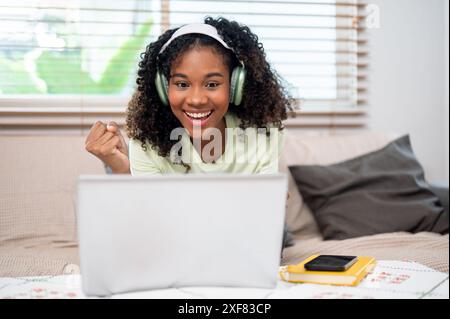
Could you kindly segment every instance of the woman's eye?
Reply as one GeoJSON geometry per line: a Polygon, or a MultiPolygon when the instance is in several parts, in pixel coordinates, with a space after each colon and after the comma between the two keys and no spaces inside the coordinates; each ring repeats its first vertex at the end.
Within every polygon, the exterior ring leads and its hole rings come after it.
{"type": "Polygon", "coordinates": [[[211,82],[207,84],[207,87],[210,88],[217,88],[220,84],[215,82],[211,82]]]}
{"type": "Polygon", "coordinates": [[[178,82],[174,84],[179,88],[184,88],[188,87],[188,84],[185,82],[178,82]]]}

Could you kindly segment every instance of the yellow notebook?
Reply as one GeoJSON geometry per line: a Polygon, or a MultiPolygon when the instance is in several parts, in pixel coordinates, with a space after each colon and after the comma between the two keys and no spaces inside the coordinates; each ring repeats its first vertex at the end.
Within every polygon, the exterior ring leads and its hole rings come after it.
{"type": "Polygon", "coordinates": [[[364,256],[358,256],[357,262],[344,272],[316,271],[309,271],[304,268],[304,265],[311,260],[319,256],[320,255],[313,255],[297,265],[292,265],[280,267],[280,270],[279,274],[282,280],[297,283],[309,283],[348,286],[356,286],[368,274],[372,272],[376,264],[376,260],[372,257],[364,256]]]}

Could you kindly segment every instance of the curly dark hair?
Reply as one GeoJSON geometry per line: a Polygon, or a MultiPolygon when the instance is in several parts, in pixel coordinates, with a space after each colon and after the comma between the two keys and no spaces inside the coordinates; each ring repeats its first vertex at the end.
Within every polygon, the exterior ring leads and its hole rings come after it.
{"type": "Polygon", "coordinates": [[[168,30],[159,37],[157,41],[150,43],[141,55],[138,72],[137,83],[137,89],[128,105],[126,121],[126,129],[129,137],[140,141],[145,151],[147,143],[163,157],[167,157],[172,147],[177,141],[170,140],[170,134],[172,130],[182,125],[172,112],[170,108],[162,104],[157,93],[154,81],[158,67],[168,80],[172,63],[184,53],[195,46],[210,47],[223,56],[224,60],[230,71],[241,61],[244,63],[247,73],[242,102],[239,106],[229,104],[229,110],[241,119],[240,128],[245,129],[249,127],[268,128],[269,124],[283,130],[282,121],[287,118],[287,112],[291,110],[289,94],[282,84],[282,78],[274,71],[266,60],[266,55],[262,44],[258,42],[258,37],[250,31],[249,27],[228,20],[222,17],[215,19],[211,17],[205,17],[204,23],[214,26],[227,45],[233,49],[235,53],[223,47],[219,42],[212,38],[201,34],[189,34],[176,38],[162,54],[158,56],[159,51],[177,29],[168,30]]]}

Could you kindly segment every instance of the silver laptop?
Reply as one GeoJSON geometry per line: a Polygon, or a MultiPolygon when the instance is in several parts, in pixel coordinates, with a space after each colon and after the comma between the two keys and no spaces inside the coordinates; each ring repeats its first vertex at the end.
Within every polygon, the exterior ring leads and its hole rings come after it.
{"type": "Polygon", "coordinates": [[[83,290],[86,295],[105,296],[126,292],[189,286],[209,286],[275,288],[277,281],[277,275],[281,254],[287,190],[287,179],[285,175],[225,175],[170,175],[150,177],[135,177],[123,175],[106,176],[102,175],[80,176],[78,183],[78,229],[82,283],[83,290]]]}

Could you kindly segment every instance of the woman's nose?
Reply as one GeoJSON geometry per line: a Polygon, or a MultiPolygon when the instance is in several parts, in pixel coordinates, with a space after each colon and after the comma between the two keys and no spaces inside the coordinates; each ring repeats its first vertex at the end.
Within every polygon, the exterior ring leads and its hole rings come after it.
{"type": "Polygon", "coordinates": [[[204,91],[200,88],[193,88],[190,93],[188,97],[188,104],[193,105],[199,105],[206,104],[207,102],[207,97],[204,91]]]}

